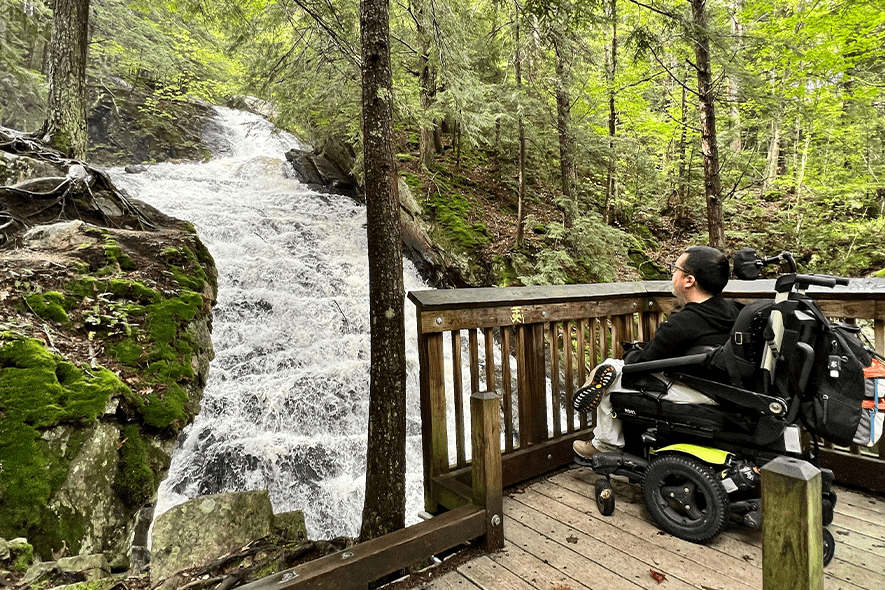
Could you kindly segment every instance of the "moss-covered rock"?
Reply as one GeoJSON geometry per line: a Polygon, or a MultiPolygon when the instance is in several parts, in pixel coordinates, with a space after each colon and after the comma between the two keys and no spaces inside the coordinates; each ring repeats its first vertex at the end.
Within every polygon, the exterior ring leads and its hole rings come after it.
{"type": "Polygon", "coordinates": [[[179,431],[195,417],[213,353],[209,334],[216,287],[214,262],[189,225],[179,224],[147,233],[93,227],[78,221],[30,235],[23,248],[3,253],[0,262],[0,307],[5,306],[0,331],[0,538],[27,537],[44,560],[65,545],[71,553],[104,553],[115,569],[126,568],[137,513],[155,498],[157,487],[168,469],[171,449],[179,431]]]}

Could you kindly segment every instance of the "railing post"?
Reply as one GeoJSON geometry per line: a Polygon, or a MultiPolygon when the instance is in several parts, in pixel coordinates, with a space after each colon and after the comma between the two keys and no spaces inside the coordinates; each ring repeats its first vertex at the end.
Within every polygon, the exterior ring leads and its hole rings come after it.
{"type": "Polygon", "coordinates": [[[763,589],[768,590],[779,590],[785,588],[796,590],[823,590],[823,542],[822,519],[822,478],[819,470],[805,461],[782,456],[771,461],[762,468],[763,544],[763,589]]]}
{"type": "Polygon", "coordinates": [[[486,510],[486,524],[485,549],[489,551],[501,549],[504,545],[503,522],[503,494],[500,437],[500,401],[496,392],[474,392],[471,397],[472,453],[472,479],[473,503],[486,510]]]}

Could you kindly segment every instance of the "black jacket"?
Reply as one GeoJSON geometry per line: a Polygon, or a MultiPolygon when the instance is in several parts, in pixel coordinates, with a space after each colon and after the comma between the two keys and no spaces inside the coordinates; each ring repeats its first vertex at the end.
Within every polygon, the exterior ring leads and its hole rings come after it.
{"type": "Polygon", "coordinates": [[[740,305],[733,301],[724,299],[721,295],[716,295],[700,303],[689,302],[679,311],[673,314],[659,326],[652,341],[648,343],[636,354],[631,354],[624,358],[626,363],[642,362],[680,356],[693,346],[721,346],[728,340],[731,330],[740,310],[740,305]]]}

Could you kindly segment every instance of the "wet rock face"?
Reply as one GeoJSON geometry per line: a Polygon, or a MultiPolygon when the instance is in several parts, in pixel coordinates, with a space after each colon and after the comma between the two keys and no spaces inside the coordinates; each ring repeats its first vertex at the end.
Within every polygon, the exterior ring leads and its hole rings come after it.
{"type": "Polygon", "coordinates": [[[88,157],[91,162],[104,166],[138,164],[144,162],[158,162],[172,159],[201,160],[210,156],[202,140],[204,125],[211,125],[211,105],[191,100],[146,100],[152,95],[142,88],[132,88],[121,81],[116,85],[109,83],[89,87],[91,107],[87,120],[89,143],[88,157]]]}
{"type": "Polygon", "coordinates": [[[285,153],[285,158],[291,165],[297,180],[307,185],[318,192],[329,191],[354,198],[357,196],[357,186],[355,180],[331,160],[322,155],[294,148],[285,153]]]}

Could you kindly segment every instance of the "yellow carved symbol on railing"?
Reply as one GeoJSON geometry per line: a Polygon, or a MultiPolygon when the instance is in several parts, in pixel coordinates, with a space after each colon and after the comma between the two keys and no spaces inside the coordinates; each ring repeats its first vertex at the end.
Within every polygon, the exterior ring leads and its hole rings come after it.
{"type": "Polygon", "coordinates": [[[524,316],[523,311],[521,306],[511,307],[511,322],[514,324],[522,324],[524,321],[524,316]]]}

